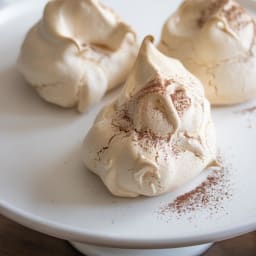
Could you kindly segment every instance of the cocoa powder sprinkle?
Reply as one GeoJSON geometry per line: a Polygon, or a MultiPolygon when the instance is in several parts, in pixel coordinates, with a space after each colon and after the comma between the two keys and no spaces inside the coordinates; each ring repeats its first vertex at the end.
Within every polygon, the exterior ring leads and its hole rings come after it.
{"type": "Polygon", "coordinates": [[[234,114],[239,114],[244,115],[246,119],[248,129],[249,128],[254,128],[256,123],[255,119],[256,113],[256,106],[251,106],[253,107],[249,107],[238,111],[234,111],[234,114]]]}
{"type": "Polygon", "coordinates": [[[190,106],[191,104],[191,100],[190,98],[186,96],[185,91],[181,90],[176,90],[174,94],[171,95],[172,100],[175,107],[180,118],[181,118],[186,111],[190,106]]]}
{"type": "Polygon", "coordinates": [[[163,207],[161,207],[158,213],[165,216],[171,217],[175,217],[179,218],[186,215],[190,215],[195,212],[200,210],[207,209],[211,216],[219,212],[219,210],[223,209],[223,202],[232,198],[232,186],[230,180],[229,174],[230,170],[228,166],[224,166],[223,159],[219,156],[219,161],[221,164],[221,168],[217,170],[213,170],[213,172],[207,176],[206,180],[192,190],[184,194],[179,196],[173,201],[163,207]]]}
{"type": "Polygon", "coordinates": [[[243,113],[241,114],[246,113],[252,113],[256,112],[256,106],[252,106],[254,107],[247,108],[240,111],[240,113],[243,113]]]}
{"type": "Polygon", "coordinates": [[[238,4],[234,3],[230,6],[227,5],[229,1],[227,0],[211,0],[209,6],[203,11],[202,12],[200,17],[197,22],[199,27],[203,27],[206,22],[218,13],[218,15],[220,15],[226,18],[226,19],[234,30],[239,30],[244,27],[251,23],[254,24],[254,21],[247,12],[247,11],[238,4]]]}
{"type": "Polygon", "coordinates": [[[213,15],[226,4],[227,4],[228,0],[211,0],[209,6],[203,11],[202,12],[200,18],[198,20],[198,25],[199,27],[203,27],[203,26],[212,15],[213,15]]]}

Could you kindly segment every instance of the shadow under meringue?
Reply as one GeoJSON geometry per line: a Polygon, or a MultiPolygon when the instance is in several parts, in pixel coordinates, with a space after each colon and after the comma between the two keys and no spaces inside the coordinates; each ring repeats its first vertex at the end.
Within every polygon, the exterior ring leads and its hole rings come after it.
{"type": "Polygon", "coordinates": [[[79,114],[75,108],[66,109],[44,101],[36,92],[25,80],[21,74],[18,71],[15,65],[14,65],[4,70],[0,70],[0,128],[1,132],[11,133],[20,132],[28,133],[32,131],[64,126],[86,117],[90,114],[96,115],[99,110],[106,102],[110,102],[119,91],[119,89],[112,89],[104,98],[101,103],[91,107],[86,113],[79,114]]]}
{"type": "Polygon", "coordinates": [[[0,125],[0,130],[5,131],[9,133],[14,132],[28,132],[46,128],[62,126],[75,120],[80,116],[74,109],[61,109],[61,108],[43,101],[32,88],[28,85],[24,79],[19,73],[15,66],[12,66],[0,72],[0,116],[1,120],[0,125]]]}

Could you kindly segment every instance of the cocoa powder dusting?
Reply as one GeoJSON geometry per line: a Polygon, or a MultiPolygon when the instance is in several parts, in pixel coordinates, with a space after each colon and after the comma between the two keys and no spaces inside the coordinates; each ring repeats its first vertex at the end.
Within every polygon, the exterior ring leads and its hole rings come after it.
{"type": "Polygon", "coordinates": [[[191,104],[191,100],[190,98],[186,96],[185,91],[181,90],[177,90],[174,94],[171,95],[172,100],[175,107],[179,116],[180,117],[184,116],[183,115],[190,106],[191,104]]]}
{"type": "Polygon", "coordinates": [[[241,114],[246,113],[251,113],[256,112],[256,106],[252,106],[254,107],[247,108],[240,111],[240,113],[243,113],[241,114]]]}
{"type": "Polygon", "coordinates": [[[205,181],[189,192],[177,197],[174,201],[160,208],[159,214],[165,216],[171,217],[175,217],[179,218],[186,215],[190,215],[198,211],[205,209],[209,212],[210,216],[214,215],[224,208],[223,206],[223,202],[232,199],[232,185],[230,179],[230,166],[224,166],[224,161],[220,156],[218,160],[221,164],[221,168],[217,170],[213,170],[211,174],[208,175],[205,181]]]}
{"type": "Polygon", "coordinates": [[[209,6],[203,11],[202,12],[200,17],[197,22],[199,27],[203,27],[206,22],[218,13],[218,15],[225,17],[231,27],[235,30],[239,30],[251,23],[253,24],[254,20],[248,15],[247,11],[238,4],[237,3],[233,3],[233,4],[229,6],[227,5],[229,1],[227,0],[211,0],[209,6]]]}
{"type": "Polygon", "coordinates": [[[228,0],[211,0],[209,4],[208,8],[202,11],[200,18],[198,20],[198,25],[199,27],[203,27],[203,26],[211,17],[212,16],[220,9],[226,4],[227,4],[228,0]]]}
{"type": "Polygon", "coordinates": [[[250,128],[254,128],[256,125],[256,119],[255,121],[256,113],[256,106],[251,106],[253,107],[249,107],[238,111],[234,111],[234,114],[239,114],[244,115],[247,123],[247,127],[250,128]]]}
{"type": "MultiPolygon", "coordinates": [[[[143,89],[139,91],[131,98],[129,102],[125,104],[116,111],[116,114],[111,123],[112,127],[116,129],[118,136],[128,136],[132,135],[133,139],[133,142],[140,146],[144,151],[154,151],[156,162],[160,158],[158,152],[160,148],[163,154],[163,158],[166,162],[171,153],[175,156],[178,157],[181,151],[182,151],[178,145],[171,145],[172,130],[164,136],[161,136],[154,133],[154,131],[148,128],[138,129],[136,128],[128,107],[128,104],[135,105],[144,97],[150,94],[167,95],[167,88],[175,84],[175,80],[169,79],[162,79],[158,74],[155,78],[148,82],[148,83],[143,89]]],[[[191,100],[186,94],[185,90],[177,89],[174,93],[170,95],[171,99],[179,117],[181,118],[191,105],[191,100]]],[[[98,155],[100,155],[106,150],[107,150],[111,141],[110,143],[100,150],[98,155]]],[[[143,110],[147,112],[147,109],[143,110]]]]}
{"type": "MultiPolygon", "coordinates": [[[[159,147],[163,149],[165,148],[165,145],[169,143],[171,138],[172,132],[163,137],[156,134],[150,129],[141,129],[139,130],[135,128],[134,123],[128,112],[127,104],[120,109],[116,112],[116,118],[113,117],[112,126],[122,133],[131,134],[133,133],[135,137],[135,141],[146,151],[159,147]]],[[[159,76],[158,76],[152,80],[148,82],[147,86],[135,94],[132,99],[128,103],[136,104],[142,98],[149,94],[153,94],[156,93],[161,95],[165,95],[168,87],[169,86],[176,82],[171,79],[163,79],[159,76]]],[[[178,114],[181,117],[191,104],[191,99],[186,96],[184,90],[177,90],[171,97],[178,114]]],[[[165,160],[167,159],[170,152],[166,152],[165,160]]],[[[158,158],[157,154],[156,156],[157,160],[158,158]]]]}
{"type": "Polygon", "coordinates": [[[145,87],[141,90],[135,95],[134,96],[134,100],[137,101],[138,101],[146,95],[156,93],[160,95],[164,95],[166,92],[167,87],[172,84],[176,82],[175,81],[171,79],[163,79],[159,76],[157,76],[157,77],[148,83],[146,87],[145,87]]]}

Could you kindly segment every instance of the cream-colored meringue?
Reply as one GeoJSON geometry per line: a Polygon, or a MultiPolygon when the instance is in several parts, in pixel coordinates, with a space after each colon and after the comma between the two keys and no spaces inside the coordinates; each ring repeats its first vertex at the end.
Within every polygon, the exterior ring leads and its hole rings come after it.
{"type": "Polygon", "coordinates": [[[42,19],[29,31],[23,43],[18,61],[18,65],[19,69],[26,79],[37,91],[42,98],[49,102],[65,107],[72,107],[76,106],[80,112],[84,111],[91,105],[100,101],[104,94],[109,90],[119,85],[124,81],[134,62],[138,51],[138,47],[136,39],[136,35],[132,28],[126,24],[110,9],[104,6],[96,0],[55,0],[50,2],[46,5],[42,19]]]}
{"type": "Polygon", "coordinates": [[[152,37],[146,37],[142,45],[134,67],[130,74],[123,90],[117,99],[111,104],[102,109],[85,139],[83,147],[83,158],[86,166],[100,177],[110,191],[116,196],[135,197],[140,195],[155,196],[177,188],[197,175],[205,168],[215,163],[216,153],[216,144],[215,129],[211,117],[210,105],[204,95],[204,91],[200,81],[187,71],[179,61],[165,56],[156,49],[152,42],[152,37]]]}
{"type": "Polygon", "coordinates": [[[255,83],[256,77],[256,23],[249,13],[233,0],[185,0],[178,10],[168,19],[163,28],[161,41],[158,48],[166,55],[179,59],[185,66],[189,70],[199,78],[205,87],[207,97],[211,103],[220,105],[240,103],[256,97],[256,87],[255,83]]]}

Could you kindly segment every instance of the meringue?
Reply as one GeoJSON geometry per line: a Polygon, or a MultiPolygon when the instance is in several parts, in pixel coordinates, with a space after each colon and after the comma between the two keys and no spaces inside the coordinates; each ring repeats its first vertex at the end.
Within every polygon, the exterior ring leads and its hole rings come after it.
{"type": "Polygon", "coordinates": [[[135,64],[129,76],[121,93],[113,103],[104,107],[98,115],[84,141],[83,148],[83,159],[87,168],[99,176],[113,195],[125,197],[136,197],[140,195],[155,196],[177,188],[199,174],[205,168],[214,164],[216,157],[216,140],[215,129],[211,117],[210,105],[204,95],[204,91],[200,81],[187,71],[179,61],[165,56],[157,50],[153,44],[153,38],[149,36],[144,39],[135,64]]]}
{"type": "Polygon", "coordinates": [[[18,60],[18,68],[25,78],[36,90],[41,97],[45,100],[63,107],[77,107],[80,112],[84,111],[93,104],[98,103],[107,91],[120,85],[125,79],[135,60],[138,50],[136,34],[132,28],[125,23],[110,9],[101,4],[98,0],[55,0],[49,2],[45,7],[42,19],[32,27],[26,36],[22,46],[18,60]]]}
{"type": "Polygon", "coordinates": [[[168,19],[163,28],[162,33],[161,40],[158,48],[166,55],[179,59],[185,66],[190,71],[199,78],[205,87],[206,95],[212,104],[220,105],[224,105],[240,103],[256,97],[256,88],[255,84],[256,76],[256,25],[255,21],[246,10],[233,0],[186,0],[174,14],[168,19]]]}

